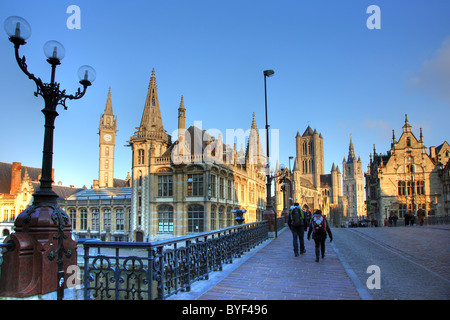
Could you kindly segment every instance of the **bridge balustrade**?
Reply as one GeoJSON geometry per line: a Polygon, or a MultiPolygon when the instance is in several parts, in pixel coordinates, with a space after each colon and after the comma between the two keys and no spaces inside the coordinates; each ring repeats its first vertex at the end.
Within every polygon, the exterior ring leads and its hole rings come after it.
{"type": "Polygon", "coordinates": [[[84,249],[83,283],[84,287],[84,299],[114,300],[163,300],[179,292],[190,291],[192,283],[202,280],[208,280],[210,271],[221,271],[224,264],[232,263],[233,260],[268,239],[269,226],[268,221],[256,222],[233,226],[213,231],[159,241],[143,243],[129,242],[105,242],[98,240],[79,240],[84,249]]]}

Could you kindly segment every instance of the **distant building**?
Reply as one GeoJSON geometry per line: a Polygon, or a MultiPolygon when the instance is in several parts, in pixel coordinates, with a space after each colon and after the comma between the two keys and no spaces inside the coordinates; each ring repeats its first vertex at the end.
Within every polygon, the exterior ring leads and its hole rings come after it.
{"type": "Polygon", "coordinates": [[[72,229],[78,238],[95,238],[107,241],[129,241],[129,233],[131,202],[131,187],[118,187],[116,188],[107,188],[83,189],[78,192],[71,195],[59,203],[60,207],[69,215],[72,225],[72,229]]]}
{"type": "MultiPolygon", "coordinates": [[[[40,184],[39,180],[41,175],[41,169],[39,168],[24,166],[19,162],[8,163],[0,162],[0,238],[4,237],[10,234],[13,230],[16,217],[33,202],[33,193],[38,190],[40,184]]],[[[53,184],[52,189],[58,196],[57,200],[59,204],[67,197],[82,189],[73,187],[69,187],[53,184]]]]}
{"type": "Polygon", "coordinates": [[[393,213],[400,218],[404,217],[405,213],[416,213],[419,207],[423,208],[428,215],[440,215],[448,213],[448,203],[445,186],[449,179],[443,175],[446,169],[448,174],[448,163],[450,156],[450,147],[446,141],[438,147],[430,147],[430,155],[425,147],[421,128],[419,140],[415,137],[406,115],[401,137],[397,140],[393,129],[391,148],[386,154],[377,153],[374,145],[374,152],[370,156],[370,162],[368,166],[368,170],[365,174],[367,200],[369,204],[369,210],[368,214],[370,218],[375,218],[382,223],[393,213]]]}

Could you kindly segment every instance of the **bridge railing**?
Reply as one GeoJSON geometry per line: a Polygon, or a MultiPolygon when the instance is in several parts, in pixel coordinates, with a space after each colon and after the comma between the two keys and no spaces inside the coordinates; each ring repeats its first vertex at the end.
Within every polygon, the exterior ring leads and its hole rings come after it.
{"type": "Polygon", "coordinates": [[[159,241],[143,243],[127,242],[105,242],[98,240],[79,240],[84,249],[83,281],[84,287],[84,299],[117,300],[151,300],[156,299],[163,300],[182,291],[190,291],[191,284],[200,280],[208,280],[210,271],[221,271],[223,265],[229,263],[254,247],[268,239],[268,230],[269,226],[267,220],[239,225],[202,233],[159,241]]]}
{"type": "MultiPolygon", "coordinates": [[[[424,221],[424,225],[437,225],[450,224],[450,215],[448,214],[444,215],[437,215],[439,216],[430,215],[426,216],[424,221]]],[[[417,219],[417,217],[415,222],[418,223],[417,219]]]]}

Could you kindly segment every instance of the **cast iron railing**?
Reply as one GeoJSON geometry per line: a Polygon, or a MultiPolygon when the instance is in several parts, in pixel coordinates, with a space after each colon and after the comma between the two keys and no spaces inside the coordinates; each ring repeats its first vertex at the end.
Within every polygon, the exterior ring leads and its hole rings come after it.
{"type": "MultiPolygon", "coordinates": [[[[439,215],[435,216],[433,215],[428,215],[426,216],[424,221],[424,225],[437,225],[450,224],[450,215],[448,214],[444,215],[439,215]]],[[[416,216],[415,223],[418,224],[418,220],[416,216]]]]}
{"type": "Polygon", "coordinates": [[[242,254],[268,239],[268,221],[261,221],[239,225],[193,235],[146,243],[124,242],[105,242],[97,240],[78,240],[84,247],[84,299],[144,300],[163,300],[181,291],[189,291],[192,283],[201,280],[208,280],[210,271],[221,271],[223,264],[232,263],[233,259],[241,256],[242,254]]]}

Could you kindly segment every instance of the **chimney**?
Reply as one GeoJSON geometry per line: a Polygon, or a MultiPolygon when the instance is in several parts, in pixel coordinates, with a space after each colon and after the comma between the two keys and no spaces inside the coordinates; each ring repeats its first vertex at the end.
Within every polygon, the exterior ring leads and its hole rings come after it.
{"type": "Polygon", "coordinates": [[[19,162],[13,162],[12,164],[11,175],[11,179],[10,194],[15,194],[17,191],[20,185],[21,181],[21,163],[19,162]]]}
{"type": "Polygon", "coordinates": [[[436,150],[434,146],[430,146],[432,147],[429,147],[430,152],[430,156],[434,161],[436,157],[436,150]]]}

